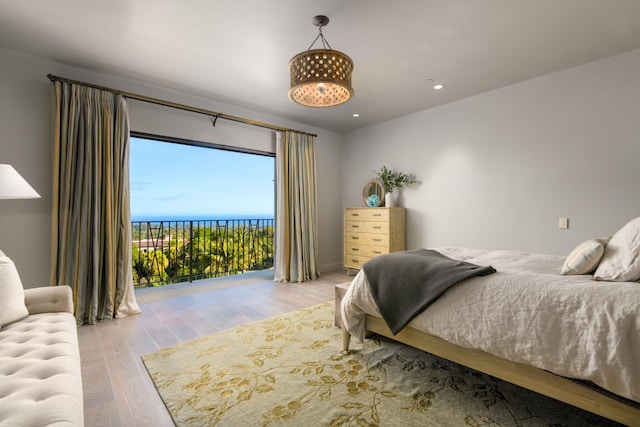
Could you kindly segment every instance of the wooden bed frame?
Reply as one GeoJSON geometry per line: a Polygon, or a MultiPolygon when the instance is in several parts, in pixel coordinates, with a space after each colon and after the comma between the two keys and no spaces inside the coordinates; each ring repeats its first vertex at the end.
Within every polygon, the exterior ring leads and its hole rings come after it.
{"type": "MultiPolygon", "coordinates": [[[[506,360],[483,351],[464,348],[407,326],[398,335],[393,335],[382,318],[366,315],[366,330],[387,337],[391,339],[487,374],[541,394],[629,426],[640,426],[640,405],[581,384],[577,382],[531,366],[506,360]]],[[[342,322],[343,353],[349,353],[350,335],[342,322]]]]}

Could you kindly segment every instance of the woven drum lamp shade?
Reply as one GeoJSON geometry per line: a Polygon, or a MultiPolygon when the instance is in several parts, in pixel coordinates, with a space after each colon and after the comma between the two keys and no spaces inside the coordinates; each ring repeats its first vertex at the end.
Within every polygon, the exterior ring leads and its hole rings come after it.
{"type": "Polygon", "coordinates": [[[354,92],[350,82],[353,69],[353,62],[350,57],[339,51],[328,49],[313,49],[298,54],[289,61],[289,68],[291,83],[288,95],[291,100],[299,104],[310,107],[330,107],[345,103],[353,96],[354,92]]]}
{"type": "Polygon", "coordinates": [[[307,51],[295,55],[289,62],[290,84],[288,95],[292,101],[307,107],[330,107],[339,105],[348,101],[354,94],[351,81],[353,69],[353,62],[349,56],[337,50],[333,50],[324,36],[321,28],[329,24],[329,17],[322,15],[313,16],[312,24],[318,27],[318,35],[307,51]],[[322,42],[322,49],[311,49],[318,39],[322,42]]]}

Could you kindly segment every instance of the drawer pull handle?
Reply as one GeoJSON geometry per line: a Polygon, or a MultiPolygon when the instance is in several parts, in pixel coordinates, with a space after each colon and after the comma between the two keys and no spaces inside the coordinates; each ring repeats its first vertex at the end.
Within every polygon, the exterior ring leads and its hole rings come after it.
{"type": "Polygon", "coordinates": [[[378,242],[382,240],[379,238],[374,238],[373,241],[378,242]]]}
{"type": "Polygon", "coordinates": [[[357,248],[351,248],[353,249],[351,250],[356,252],[360,250],[357,248]]]}
{"type": "Polygon", "coordinates": [[[373,216],[374,216],[378,217],[383,215],[379,214],[373,214],[373,216]]]}
{"type": "Polygon", "coordinates": [[[359,228],[359,225],[351,225],[352,228],[359,228]]]}
{"type": "Polygon", "coordinates": [[[352,216],[356,217],[360,215],[357,213],[352,213],[351,216],[352,216]]]}
{"type": "Polygon", "coordinates": [[[354,263],[358,263],[358,260],[354,259],[350,260],[354,263]]]}
{"type": "Polygon", "coordinates": [[[375,254],[381,254],[381,252],[379,251],[371,251],[375,254]]]}
{"type": "Polygon", "coordinates": [[[359,237],[353,236],[352,235],[352,239],[355,240],[359,240],[359,237]]]}
{"type": "Polygon", "coordinates": [[[380,229],[383,227],[379,226],[373,226],[373,229],[380,229]]]}

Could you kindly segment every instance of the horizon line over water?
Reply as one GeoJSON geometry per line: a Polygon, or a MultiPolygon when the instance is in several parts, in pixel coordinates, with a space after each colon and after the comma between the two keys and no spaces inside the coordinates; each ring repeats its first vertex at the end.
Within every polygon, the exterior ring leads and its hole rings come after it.
{"type": "Polygon", "coordinates": [[[274,214],[266,214],[250,213],[248,214],[179,214],[165,214],[143,215],[131,215],[131,222],[158,222],[162,221],[166,222],[173,221],[190,221],[229,220],[274,220],[274,214]]]}

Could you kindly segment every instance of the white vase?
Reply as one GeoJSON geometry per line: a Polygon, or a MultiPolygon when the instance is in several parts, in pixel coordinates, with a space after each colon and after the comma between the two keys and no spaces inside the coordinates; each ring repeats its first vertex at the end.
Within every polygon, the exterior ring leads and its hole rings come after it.
{"type": "Polygon", "coordinates": [[[394,193],[392,192],[389,192],[385,193],[385,207],[394,207],[395,205],[394,197],[394,193]]]}

